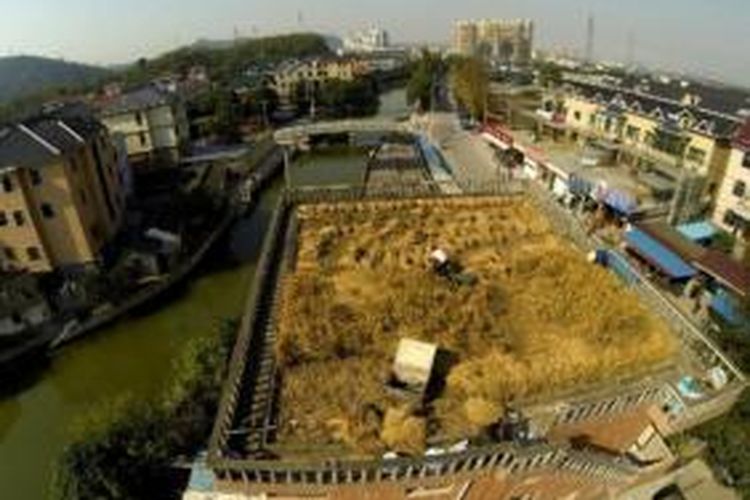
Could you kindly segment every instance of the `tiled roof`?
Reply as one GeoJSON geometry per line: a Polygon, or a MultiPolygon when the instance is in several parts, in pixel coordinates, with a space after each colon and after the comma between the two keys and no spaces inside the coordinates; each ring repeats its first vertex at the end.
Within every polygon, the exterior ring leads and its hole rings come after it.
{"type": "Polygon", "coordinates": [[[100,130],[101,125],[89,116],[81,115],[68,115],[52,113],[38,116],[16,124],[6,126],[0,130],[0,169],[12,167],[40,167],[48,165],[56,157],[80,146],[82,141],[100,130]]]}
{"type": "Polygon", "coordinates": [[[616,105],[621,107],[623,103],[632,112],[657,118],[667,125],[670,121],[676,123],[677,118],[687,113],[693,120],[690,130],[702,134],[719,138],[730,138],[742,123],[742,119],[737,116],[730,115],[720,110],[711,109],[706,107],[707,103],[703,101],[697,106],[684,105],[676,96],[666,96],[643,92],[634,88],[612,86],[603,84],[587,83],[576,80],[567,80],[563,83],[568,89],[585,98],[599,103],[605,106],[616,105]]]}
{"type": "Polygon", "coordinates": [[[103,116],[110,116],[140,110],[146,110],[161,106],[170,104],[172,100],[172,96],[152,85],[149,85],[133,91],[125,93],[111,99],[106,100],[99,103],[100,110],[103,116]]]}

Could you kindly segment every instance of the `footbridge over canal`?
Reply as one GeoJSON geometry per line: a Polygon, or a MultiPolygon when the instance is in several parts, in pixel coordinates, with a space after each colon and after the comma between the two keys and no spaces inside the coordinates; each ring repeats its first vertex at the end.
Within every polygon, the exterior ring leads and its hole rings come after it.
{"type": "Polygon", "coordinates": [[[281,129],[274,133],[274,138],[277,143],[284,146],[304,146],[308,144],[311,137],[325,135],[380,133],[411,133],[413,130],[410,122],[400,122],[392,120],[374,118],[376,119],[359,119],[326,121],[297,125],[281,129]]]}

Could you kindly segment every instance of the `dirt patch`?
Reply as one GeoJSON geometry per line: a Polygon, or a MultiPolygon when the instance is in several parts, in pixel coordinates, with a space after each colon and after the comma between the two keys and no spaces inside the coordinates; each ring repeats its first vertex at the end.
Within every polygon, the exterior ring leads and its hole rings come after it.
{"type": "Polygon", "coordinates": [[[557,391],[645,369],[674,357],[678,345],[669,330],[608,272],[587,262],[582,254],[554,233],[547,220],[525,198],[479,198],[320,205],[299,207],[300,229],[296,271],[286,276],[280,300],[276,354],[283,374],[280,442],[320,444],[345,443],[358,452],[377,453],[396,448],[415,453],[428,437],[451,439],[473,435],[499,415],[510,400],[557,391]],[[403,336],[434,343],[453,354],[457,362],[448,374],[443,392],[428,409],[404,408],[404,403],[389,396],[384,386],[399,340],[403,336]],[[436,247],[444,249],[479,280],[474,286],[455,286],[432,272],[427,258],[436,247]]]}

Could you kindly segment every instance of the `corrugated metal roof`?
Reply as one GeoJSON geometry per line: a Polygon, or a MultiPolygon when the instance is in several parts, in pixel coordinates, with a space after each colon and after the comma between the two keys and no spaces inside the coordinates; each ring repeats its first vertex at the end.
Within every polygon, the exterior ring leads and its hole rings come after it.
{"type": "Polygon", "coordinates": [[[689,264],[678,255],[644,232],[638,229],[633,229],[625,233],[625,239],[629,247],[650,263],[658,268],[668,276],[673,279],[689,279],[696,275],[697,271],[689,264]]]}
{"type": "Polygon", "coordinates": [[[744,297],[750,296],[750,269],[744,266],[730,257],[720,252],[713,250],[708,250],[696,262],[696,266],[703,271],[713,277],[736,293],[744,297]]]}
{"type": "Polygon", "coordinates": [[[718,232],[718,230],[710,221],[701,221],[703,222],[698,222],[681,225],[677,227],[677,231],[691,241],[697,242],[709,240],[715,236],[718,232]]]}

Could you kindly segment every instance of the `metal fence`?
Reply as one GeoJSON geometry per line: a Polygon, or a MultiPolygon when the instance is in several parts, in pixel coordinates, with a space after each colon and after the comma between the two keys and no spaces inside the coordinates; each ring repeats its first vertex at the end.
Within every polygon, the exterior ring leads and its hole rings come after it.
{"type": "Polygon", "coordinates": [[[255,484],[272,491],[274,486],[304,486],[323,487],[344,484],[363,484],[375,482],[396,482],[404,484],[460,474],[475,473],[490,470],[503,470],[511,474],[520,474],[538,471],[563,471],[598,480],[605,483],[620,484],[631,478],[638,471],[634,465],[597,452],[576,450],[567,445],[557,446],[540,444],[524,447],[507,445],[420,458],[399,458],[387,460],[337,461],[320,464],[311,464],[271,461],[217,461],[211,465],[220,481],[229,481],[234,483],[255,484]]]}

